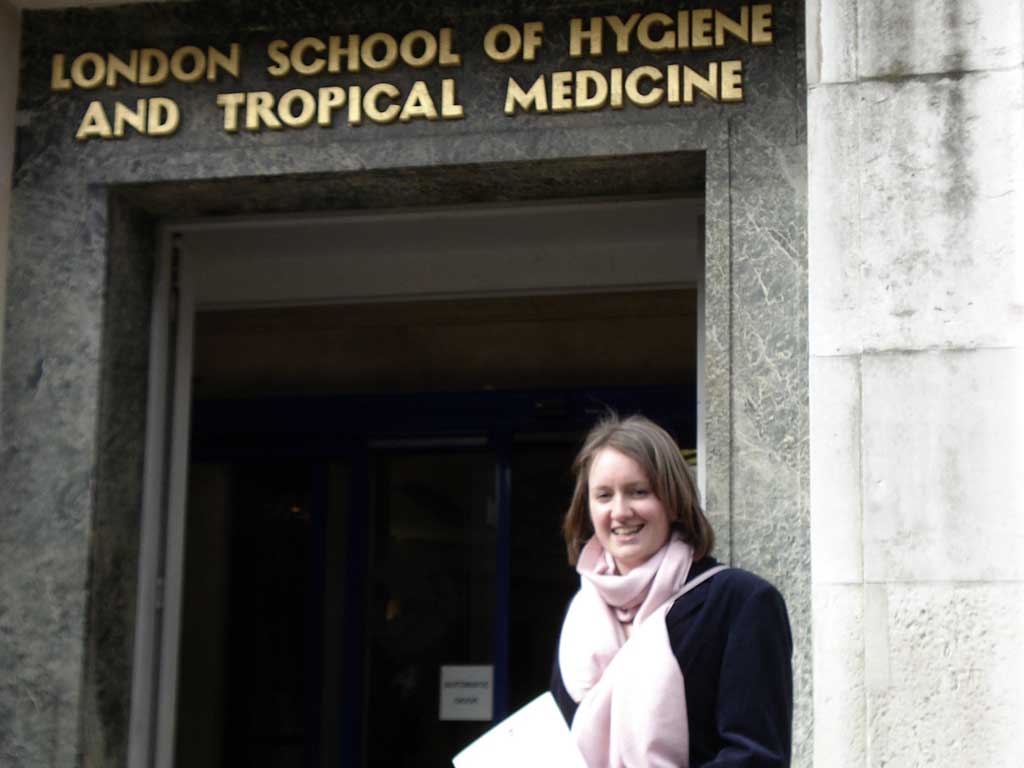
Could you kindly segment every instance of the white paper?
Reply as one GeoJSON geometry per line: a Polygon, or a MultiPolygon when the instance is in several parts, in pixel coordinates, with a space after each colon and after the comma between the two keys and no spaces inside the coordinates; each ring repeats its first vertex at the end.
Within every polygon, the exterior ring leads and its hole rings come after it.
{"type": "Polygon", "coordinates": [[[565,768],[587,768],[558,707],[550,693],[545,693],[502,721],[453,758],[454,768],[565,768]]]}
{"type": "Polygon", "coordinates": [[[490,721],[493,716],[493,665],[443,665],[440,672],[440,690],[439,719],[443,721],[490,721]]]}

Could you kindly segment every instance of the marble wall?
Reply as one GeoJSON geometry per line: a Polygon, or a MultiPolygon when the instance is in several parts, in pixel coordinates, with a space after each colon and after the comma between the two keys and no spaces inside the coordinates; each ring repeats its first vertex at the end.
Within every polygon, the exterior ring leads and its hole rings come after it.
{"type": "MultiPolygon", "coordinates": [[[[11,198],[10,194],[15,125],[15,108],[17,92],[20,33],[20,13],[5,0],[0,0],[0,328],[3,324],[6,289],[7,254],[9,234],[9,214],[11,198]]],[[[0,333],[0,362],[3,356],[3,339],[0,333]]]]}
{"type": "MultiPolygon", "coordinates": [[[[795,766],[810,765],[812,727],[807,365],[806,146],[803,6],[795,0],[775,3],[775,44],[743,49],[746,103],[507,117],[501,111],[506,76],[580,67],[565,56],[568,17],[625,12],[621,3],[526,2],[351,4],[229,1],[25,14],[4,354],[0,501],[4,522],[0,548],[0,751],[5,765],[125,765],[139,516],[150,286],[156,226],[167,217],[555,197],[570,189],[617,195],[690,190],[694,153],[703,157],[706,224],[708,506],[719,533],[719,556],[771,578],[787,596],[796,640],[797,709],[795,766]],[[455,75],[467,118],[456,122],[227,134],[213,98],[219,86],[169,84],[159,90],[182,105],[183,125],[173,137],[75,143],[73,133],[91,98],[113,101],[113,93],[52,93],[48,86],[51,53],[240,41],[257,53],[269,38],[344,31],[392,31],[457,26],[464,62],[455,75]],[[535,65],[489,63],[479,50],[484,28],[505,19],[545,20],[551,41],[535,65]]],[[[247,57],[240,90],[284,90],[263,72],[260,55],[247,57]]],[[[400,67],[385,78],[403,86],[414,78],[400,67]]],[[[643,58],[633,54],[599,64],[635,66],[643,58]]],[[[675,11],[675,6],[640,1],[628,7],[675,11]]],[[[117,97],[125,100],[151,94],[126,88],[117,97]]]]}
{"type": "Polygon", "coordinates": [[[1014,766],[1024,764],[1019,730],[1024,672],[1019,650],[1024,639],[1024,490],[1017,479],[1024,454],[1024,280],[1024,233],[1019,214],[1024,193],[1024,48],[1021,6],[972,0],[953,3],[852,1],[808,4],[810,444],[816,764],[832,766],[1014,766]]]}

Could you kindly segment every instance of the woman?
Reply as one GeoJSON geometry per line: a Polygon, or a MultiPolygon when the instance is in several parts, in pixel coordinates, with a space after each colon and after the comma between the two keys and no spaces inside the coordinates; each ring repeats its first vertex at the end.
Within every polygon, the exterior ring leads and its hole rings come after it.
{"type": "Polygon", "coordinates": [[[785,604],[776,588],[751,573],[719,565],[710,555],[715,536],[700,506],[695,485],[673,439],[652,421],[635,416],[626,419],[610,418],[592,429],[575,461],[576,489],[563,525],[570,563],[576,565],[582,583],[565,616],[552,677],[552,691],[590,768],[676,766],[695,768],[743,768],[789,766],[792,711],[791,636],[785,604]]]}

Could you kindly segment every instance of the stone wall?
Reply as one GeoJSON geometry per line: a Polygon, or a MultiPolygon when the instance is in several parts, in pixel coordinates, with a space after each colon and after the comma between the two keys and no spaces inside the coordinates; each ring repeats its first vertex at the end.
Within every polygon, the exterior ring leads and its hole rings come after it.
{"type": "MultiPolygon", "coordinates": [[[[7,256],[9,233],[10,186],[14,151],[15,109],[17,92],[20,32],[20,16],[18,11],[8,4],[7,0],[0,0],[0,328],[3,328],[6,288],[7,256]]],[[[3,339],[0,333],[0,362],[3,357],[3,339]]],[[[2,404],[2,389],[0,389],[0,404],[2,404]]]]}
{"type": "Polygon", "coordinates": [[[1019,734],[1024,685],[1024,487],[1019,480],[1024,454],[1024,357],[1022,329],[1024,244],[1024,84],[1021,5],[1016,3],[859,0],[831,3],[808,3],[810,413],[816,765],[825,766],[1016,766],[1024,764],[1024,745],[1019,734]]]}
{"type": "MultiPolygon", "coordinates": [[[[493,169],[530,169],[568,159],[620,195],[656,192],[618,169],[639,166],[642,156],[703,157],[706,216],[706,409],[708,507],[719,534],[718,556],[772,579],[786,595],[795,634],[797,687],[795,766],[809,765],[811,744],[811,642],[807,456],[806,151],[803,4],[795,0],[775,3],[774,45],[743,48],[746,103],[506,117],[501,110],[508,75],[582,68],[567,57],[564,31],[571,16],[666,8],[665,3],[571,2],[400,3],[264,2],[231,0],[25,14],[17,164],[14,181],[0,456],[0,506],[5,520],[0,545],[0,754],[6,766],[125,764],[138,530],[149,282],[154,258],[153,229],[169,217],[436,203],[446,197],[465,203],[509,200],[493,169]],[[256,52],[273,36],[439,28],[458,27],[465,63],[457,75],[467,114],[463,121],[230,134],[220,130],[222,112],[214,105],[215,84],[169,85],[160,92],[177,99],[186,118],[175,136],[75,143],[73,135],[89,101],[111,93],[49,91],[49,64],[52,53],[242,40],[256,52]],[[487,24],[542,18],[555,33],[536,65],[498,66],[482,57],[480,41],[487,24]]],[[[283,90],[253,58],[239,90],[283,90]]],[[[531,190],[532,200],[559,196],[567,167],[531,190]]],[[[641,56],[603,59],[599,67],[636,66],[641,56]]],[[[406,86],[414,74],[398,68],[384,78],[406,86]]],[[[154,93],[125,87],[116,96],[125,101],[154,93]]]]}

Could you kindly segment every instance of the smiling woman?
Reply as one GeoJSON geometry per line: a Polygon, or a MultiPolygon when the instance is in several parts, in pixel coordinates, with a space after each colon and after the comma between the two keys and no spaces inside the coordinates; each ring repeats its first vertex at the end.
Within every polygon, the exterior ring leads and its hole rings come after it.
{"type": "Polygon", "coordinates": [[[668,539],[670,522],[665,506],[653,492],[646,474],[638,463],[625,454],[611,447],[600,449],[593,460],[588,479],[590,516],[596,538],[613,560],[618,572],[624,575],[647,560],[659,550],[668,539]]]}
{"type": "Polygon", "coordinates": [[[755,575],[719,564],[709,555],[715,537],[699,503],[697,490],[675,442],[662,428],[642,417],[612,418],[593,427],[575,461],[576,488],[563,526],[570,563],[576,563],[581,585],[565,616],[550,685],[587,765],[620,767],[642,765],[735,767],[743,765],[788,766],[791,752],[792,708],[792,642],[785,603],[775,588],[755,575]]]}

